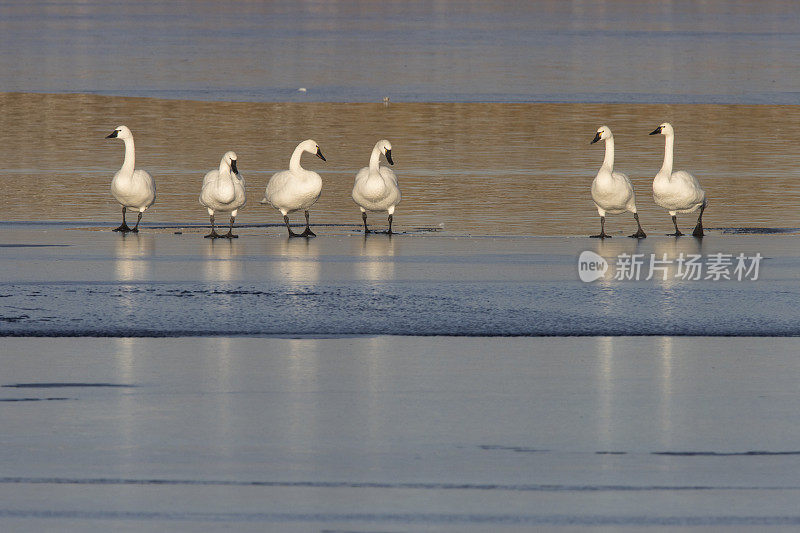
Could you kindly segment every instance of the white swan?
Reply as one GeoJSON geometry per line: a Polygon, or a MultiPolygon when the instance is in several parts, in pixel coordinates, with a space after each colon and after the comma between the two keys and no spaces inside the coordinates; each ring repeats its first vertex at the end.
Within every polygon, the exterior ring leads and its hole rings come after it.
{"type": "Polygon", "coordinates": [[[388,234],[392,234],[392,224],[395,207],[401,200],[401,195],[396,175],[391,169],[379,165],[380,153],[384,154],[388,163],[393,166],[391,152],[392,146],[388,140],[380,140],[375,145],[371,154],[368,167],[364,167],[357,173],[352,193],[352,197],[359,206],[361,211],[365,234],[369,232],[367,225],[367,216],[366,211],[387,211],[389,225],[388,234]]]}
{"type": "Polygon", "coordinates": [[[138,227],[142,217],[142,213],[154,203],[156,198],[156,190],[155,183],[151,175],[145,171],[135,169],[135,150],[133,136],[130,129],[123,125],[118,127],[105,138],[118,138],[123,140],[125,145],[125,154],[122,168],[112,177],[111,190],[113,196],[122,206],[123,221],[121,225],[113,230],[120,232],[138,232],[138,227]],[[127,226],[125,216],[127,208],[138,209],[138,216],[136,225],[132,229],[127,226]]]}
{"type": "Polygon", "coordinates": [[[313,153],[322,160],[326,161],[317,143],[310,139],[300,143],[295,149],[290,160],[289,170],[280,171],[271,177],[266,187],[265,196],[259,203],[264,204],[268,203],[281,212],[290,237],[310,237],[317,236],[310,230],[308,208],[315,203],[321,194],[322,182],[320,175],[312,171],[306,170],[301,167],[300,162],[303,152],[313,153]],[[306,227],[303,233],[297,234],[290,229],[288,213],[300,210],[305,210],[306,227]]]}
{"type": "Polygon", "coordinates": [[[605,155],[604,160],[591,186],[591,194],[601,220],[601,234],[591,236],[599,239],[609,237],[604,231],[605,213],[618,214],[628,211],[632,212],[638,228],[636,233],[629,236],[635,238],[645,238],[646,235],[641,226],[635,203],[635,196],[632,184],[628,176],[623,173],[614,171],[614,135],[607,126],[600,126],[590,144],[605,140],[605,155]]]}
{"type": "Polygon", "coordinates": [[[244,206],[246,202],[245,183],[244,178],[238,173],[236,152],[229,151],[224,154],[220,162],[219,169],[210,171],[204,176],[201,192],[199,199],[200,204],[207,208],[210,217],[211,231],[205,238],[239,238],[232,233],[233,225],[239,209],[244,206]],[[214,214],[218,212],[230,212],[230,221],[229,232],[224,235],[217,234],[214,225],[214,214]]]}
{"type": "Polygon", "coordinates": [[[702,215],[707,204],[705,191],[701,187],[697,179],[689,173],[681,170],[673,172],[674,130],[670,123],[663,123],[649,135],[663,134],[666,138],[664,163],[653,180],[653,196],[656,204],[668,210],[675,228],[675,232],[672,236],[683,236],[677,227],[676,213],[691,213],[700,207],[700,213],[692,235],[696,237],[703,237],[702,215]]]}

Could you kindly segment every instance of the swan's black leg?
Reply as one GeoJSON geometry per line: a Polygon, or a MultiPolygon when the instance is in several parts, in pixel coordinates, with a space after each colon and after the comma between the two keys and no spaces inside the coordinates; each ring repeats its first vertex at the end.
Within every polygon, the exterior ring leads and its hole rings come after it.
{"type": "Polygon", "coordinates": [[[367,213],[364,211],[362,211],[362,219],[364,226],[364,230],[365,234],[371,233],[367,226],[367,213]]]}
{"type": "Polygon", "coordinates": [[[590,236],[590,238],[598,238],[602,239],[607,238],[611,238],[611,236],[606,234],[604,230],[605,216],[601,216],[600,221],[601,219],[601,230],[600,234],[590,236]]]}
{"type": "Polygon", "coordinates": [[[677,237],[685,235],[683,233],[679,231],[677,224],[676,215],[672,215],[672,221],[674,225],[675,229],[675,233],[671,234],[666,234],[669,236],[673,236],[677,237]]]}
{"type": "Polygon", "coordinates": [[[137,218],[137,222],[135,226],[130,231],[134,233],[138,233],[138,227],[140,222],[142,218],[142,214],[141,210],[138,214],[137,218]]]}
{"type": "Polygon", "coordinates": [[[123,219],[122,224],[118,227],[112,230],[112,231],[117,232],[121,232],[125,233],[131,231],[131,230],[126,223],[125,219],[126,211],[126,207],[122,206],[122,215],[123,219]]]}
{"type": "Polygon", "coordinates": [[[209,234],[204,236],[204,238],[209,238],[214,239],[220,237],[220,236],[215,230],[215,219],[214,215],[210,215],[211,231],[209,234]]]}
{"type": "Polygon", "coordinates": [[[388,229],[387,234],[391,235],[393,233],[392,230],[393,214],[389,214],[388,217],[388,222],[389,226],[388,229]]]}
{"type": "Polygon", "coordinates": [[[284,221],[288,231],[288,235],[290,238],[293,237],[300,237],[301,235],[294,232],[292,230],[289,223],[289,219],[288,215],[284,215],[284,221]]]}
{"type": "Polygon", "coordinates": [[[235,218],[236,217],[232,216],[230,218],[230,222],[229,231],[228,233],[222,236],[222,237],[230,239],[234,238],[238,238],[238,235],[234,235],[232,231],[235,219],[235,218]]]}
{"type": "Polygon", "coordinates": [[[306,225],[305,229],[301,235],[300,233],[300,236],[305,237],[316,237],[316,234],[312,231],[311,231],[309,223],[309,212],[307,209],[305,212],[306,225]]]}
{"type": "Polygon", "coordinates": [[[705,201],[701,207],[697,222],[692,234],[694,237],[698,237],[702,238],[704,236],[704,232],[702,222],[702,216],[706,205],[705,201]]]}
{"type": "Polygon", "coordinates": [[[642,238],[646,238],[646,235],[642,228],[639,220],[638,213],[634,213],[634,218],[637,224],[638,229],[636,233],[631,235],[630,236],[630,237],[639,239],[642,238]]]}

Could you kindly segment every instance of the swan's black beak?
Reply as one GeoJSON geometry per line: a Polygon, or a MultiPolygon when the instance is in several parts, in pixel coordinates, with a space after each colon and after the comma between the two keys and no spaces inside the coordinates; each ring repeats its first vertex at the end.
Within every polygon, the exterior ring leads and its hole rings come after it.
{"type": "Polygon", "coordinates": [[[593,144],[601,140],[601,136],[600,132],[596,132],[596,134],[592,141],[591,140],[590,144],[593,144]]]}
{"type": "Polygon", "coordinates": [[[326,159],[319,148],[317,148],[316,156],[323,160],[324,161],[326,161],[326,159]]]}
{"type": "Polygon", "coordinates": [[[391,154],[391,149],[387,149],[385,153],[385,156],[389,164],[392,165],[394,164],[393,161],[391,154]]]}
{"type": "Polygon", "coordinates": [[[117,129],[110,134],[105,137],[108,138],[117,138],[118,134],[118,133],[117,129]]]}
{"type": "Polygon", "coordinates": [[[662,127],[660,126],[650,133],[649,134],[649,135],[653,135],[660,134],[662,130],[662,127]]]}
{"type": "Polygon", "coordinates": [[[238,160],[232,160],[231,163],[231,168],[234,174],[238,174],[237,161],[238,160]]]}

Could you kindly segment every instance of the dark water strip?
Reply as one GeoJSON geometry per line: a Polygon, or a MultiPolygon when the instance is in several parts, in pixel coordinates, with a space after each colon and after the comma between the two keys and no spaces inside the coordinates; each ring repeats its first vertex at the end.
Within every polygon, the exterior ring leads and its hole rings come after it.
{"type": "Polygon", "coordinates": [[[479,524],[499,526],[504,525],[638,526],[681,526],[685,527],[714,526],[800,526],[800,516],[686,516],[556,515],[477,514],[427,513],[233,513],[209,512],[86,511],[52,510],[33,509],[23,510],[0,509],[0,518],[76,520],[177,521],[212,522],[240,522],[289,523],[293,522],[344,523],[348,522],[435,525],[479,524]]]}
{"type": "Polygon", "coordinates": [[[292,338],[389,335],[404,336],[517,337],[561,336],[708,336],[789,337],[800,336],[800,292],[794,279],[760,282],[692,282],[670,287],[634,282],[608,286],[569,281],[534,281],[523,283],[495,281],[415,281],[401,282],[341,281],[292,285],[274,281],[217,284],[200,282],[68,283],[0,283],[0,336],[43,337],[153,337],[268,336],[292,338]]]}
{"type": "Polygon", "coordinates": [[[461,483],[374,482],[330,481],[252,481],[192,479],[176,479],[98,478],[25,477],[1,477],[0,485],[29,484],[73,485],[96,485],[189,486],[275,487],[280,488],[316,488],[320,489],[335,488],[363,489],[442,490],[477,491],[539,492],[640,492],[703,491],[771,491],[800,490],[800,486],[759,486],[661,485],[584,485],[461,483]]]}

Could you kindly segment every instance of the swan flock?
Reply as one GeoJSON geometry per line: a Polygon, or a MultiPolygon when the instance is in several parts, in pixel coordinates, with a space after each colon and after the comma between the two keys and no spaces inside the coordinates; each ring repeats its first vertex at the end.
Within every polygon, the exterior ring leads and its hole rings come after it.
{"type": "MultiPolygon", "coordinates": [[[[319,145],[311,138],[298,144],[290,157],[289,169],[277,172],[269,180],[260,203],[270,205],[282,214],[289,237],[316,237],[310,226],[310,210],[322,193],[322,179],[319,174],[301,167],[301,157],[306,152],[326,161],[319,145]],[[305,227],[302,233],[294,233],[289,222],[289,213],[304,211],[305,227]]],[[[652,182],[654,203],[667,210],[676,231],[668,235],[678,237],[684,235],[677,227],[677,213],[685,214],[700,210],[692,236],[704,237],[702,217],[707,205],[706,195],[695,176],[683,170],[673,171],[674,130],[671,124],[665,122],[649,134],[665,136],[665,152],[663,164],[652,182]]],[[[205,238],[237,238],[232,229],[238,212],[246,203],[245,181],[238,169],[238,157],[234,151],[228,151],[222,157],[218,169],[207,172],[203,178],[199,201],[206,209],[210,218],[211,230],[205,238]],[[227,234],[217,234],[215,226],[215,213],[230,213],[229,227],[227,234]]],[[[591,237],[603,239],[612,237],[605,232],[606,214],[632,213],[638,229],[630,237],[639,239],[646,238],[637,210],[633,184],[627,175],[614,169],[615,146],[613,133],[608,126],[600,126],[590,144],[605,141],[605,153],[603,161],[591,185],[591,196],[600,217],[600,233],[591,237]]],[[[391,169],[380,164],[381,155],[389,165],[393,165],[392,146],[388,140],[382,138],[373,146],[368,165],[356,173],[351,196],[361,212],[365,236],[371,232],[367,224],[367,212],[386,212],[388,216],[388,234],[392,235],[393,212],[402,199],[398,179],[391,169]]],[[[145,171],[135,167],[135,149],[133,135],[128,127],[121,125],[106,137],[124,141],[125,153],[122,166],[112,179],[111,194],[122,207],[122,223],[112,231],[137,233],[143,214],[156,201],[156,186],[153,177],[145,171]],[[126,224],[126,212],[128,208],[137,210],[137,221],[133,229],[126,224]]]]}
{"type": "MultiPolygon", "coordinates": [[[[665,154],[662,166],[653,180],[653,196],[655,204],[669,211],[676,232],[667,235],[677,237],[685,235],[678,230],[676,213],[690,213],[700,209],[698,220],[692,234],[696,237],[703,237],[702,216],[707,204],[706,195],[696,178],[688,172],[681,170],[673,172],[674,130],[670,123],[663,123],[648,135],[660,134],[665,136],[665,154]]],[[[591,186],[591,195],[601,219],[601,232],[595,238],[611,238],[605,232],[605,213],[618,214],[631,211],[637,224],[637,231],[629,237],[640,239],[646,237],[639,220],[632,183],[627,175],[614,170],[614,137],[609,127],[600,126],[590,144],[593,144],[601,140],[605,140],[605,158],[591,186]]]]}

